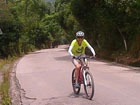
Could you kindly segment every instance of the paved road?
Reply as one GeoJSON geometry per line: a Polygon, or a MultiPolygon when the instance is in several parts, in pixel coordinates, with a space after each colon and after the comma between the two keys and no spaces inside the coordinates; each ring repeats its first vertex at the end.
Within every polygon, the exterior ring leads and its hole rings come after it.
{"type": "Polygon", "coordinates": [[[41,50],[27,55],[22,58],[17,65],[16,70],[16,75],[20,85],[21,89],[21,101],[23,105],[140,105],[140,70],[139,68],[135,68],[123,66],[113,63],[107,63],[102,61],[92,60],[89,65],[91,69],[92,74],[94,75],[95,86],[95,95],[92,101],[85,99],[84,89],[82,88],[81,92],[79,96],[74,95],[71,84],[71,74],[73,67],[74,67],[68,54],[64,48],[66,47],[64,46],[60,46],[59,48],[53,49],[41,50]]]}

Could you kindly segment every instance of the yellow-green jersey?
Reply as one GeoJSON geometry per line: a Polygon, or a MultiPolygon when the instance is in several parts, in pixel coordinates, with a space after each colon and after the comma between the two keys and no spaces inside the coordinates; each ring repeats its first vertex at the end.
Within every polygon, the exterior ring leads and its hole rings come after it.
{"type": "Polygon", "coordinates": [[[95,51],[94,50],[86,40],[84,38],[83,40],[81,44],[82,45],[79,45],[76,39],[74,39],[71,44],[68,51],[69,52],[71,56],[80,56],[85,54],[85,48],[88,47],[91,51],[93,54],[94,57],[95,55],[95,51]]]}

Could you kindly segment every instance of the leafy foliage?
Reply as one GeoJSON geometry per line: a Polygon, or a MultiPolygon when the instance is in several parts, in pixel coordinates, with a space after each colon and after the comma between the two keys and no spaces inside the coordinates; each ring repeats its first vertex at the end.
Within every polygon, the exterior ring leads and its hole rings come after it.
{"type": "Polygon", "coordinates": [[[5,4],[6,7],[7,8],[1,11],[4,13],[4,11],[8,11],[8,14],[9,18],[7,18],[7,14],[3,14],[6,19],[4,20],[0,19],[1,27],[3,33],[0,37],[0,47],[1,45],[0,52],[0,56],[9,57],[7,56],[20,55],[26,53],[37,48],[41,49],[42,48],[47,48],[51,47],[52,43],[57,40],[57,41],[60,40],[63,31],[62,29],[56,21],[55,18],[54,8],[51,2],[44,2],[41,0],[22,0],[20,1],[10,2],[7,4],[5,4]],[[10,6],[7,5],[11,4],[10,5],[10,6]],[[57,37],[59,37],[60,35],[60,38],[57,37]]]}
{"type": "Polygon", "coordinates": [[[138,30],[140,30],[139,23],[140,23],[140,19],[139,8],[140,10],[139,0],[128,0],[130,1],[124,0],[79,0],[71,0],[71,9],[73,14],[83,27],[85,30],[85,31],[87,34],[88,39],[91,39],[91,42],[95,45],[101,46],[98,48],[106,49],[109,51],[113,52],[119,50],[126,51],[130,51],[131,46],[135,46],[131,44],[134,43],[132,39],[134,38],[135,40],[136,35],[140,34],[138,30]],[[124,48],[125,45],[125,50],[123,50],[124,48]],[[126,44],[127,41],[127,46],[126,44]]]}
{"type": "Polygon", "coordinates": [[[101,52],[106,50],[109,55],[115,53],[119,54],[124,53],[137,58],[140,56],[138,52],[139,48],[136,43],[140,43],[136,39],[140,34],[140,14],[139,12],[140,8],[140,4],[139,0],[57,0],[49,2],[40,0],[23,0],[19,1],[15,1],[4,5],[6,7],[1,10],[2,16],[8,17],[4,19],[0,18],[1,26],[2,31],[3,30],[4,34],[0,36],[0,45],[2,46],[0,49],[0,56],[10,56],[18,54],[25,53],[36,48],[47,48],[51,46],[56,44],[61,43],[71,42],[75,37],[75,32],[81,30],[85,32],[87,40],[93,45],[96,46],[96,49],[101,52]]]}

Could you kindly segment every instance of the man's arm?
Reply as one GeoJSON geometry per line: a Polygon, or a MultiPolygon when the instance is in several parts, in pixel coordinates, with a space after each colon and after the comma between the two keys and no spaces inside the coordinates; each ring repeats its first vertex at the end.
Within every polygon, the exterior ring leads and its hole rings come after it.
{"type": "Polygon", "coordinates": [[[68,51],[71,56],[74,56],[72,52],[72,48],[73,48],[72,44],[71,44],[68,51]]]}
{"type": "Polygon", "coordinates": [[[94,57],[96,56],[94,55],[96,55],[94,50],[88,42],[87,46],[91,51],[94,57]]]}

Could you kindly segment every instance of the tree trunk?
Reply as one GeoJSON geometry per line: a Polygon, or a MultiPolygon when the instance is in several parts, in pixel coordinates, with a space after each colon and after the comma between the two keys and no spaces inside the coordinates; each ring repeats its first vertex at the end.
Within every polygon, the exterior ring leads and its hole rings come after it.
{"type": "Polygon", "coordinates": [[[101,49],[101,48],[100,44],[98,40],[96,40],[98,48],[101,49]]]}
{"type": "Polygon", "coordinates": [[[8,4],[8,0],[5,0],[5,3],[8,4]]]}
{"type": "Polygon", "coordinates": [[[125,49],[126,52],[127,50],[127,44],[126,40],[119,27],[117,25],[117,28],[123,40],[124,45],[125,49]]]}

